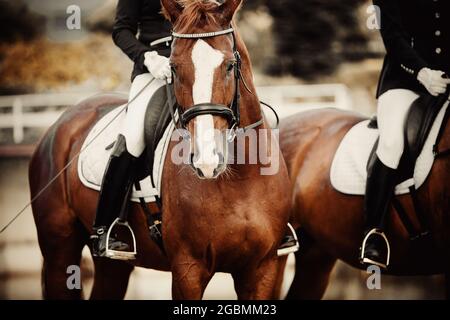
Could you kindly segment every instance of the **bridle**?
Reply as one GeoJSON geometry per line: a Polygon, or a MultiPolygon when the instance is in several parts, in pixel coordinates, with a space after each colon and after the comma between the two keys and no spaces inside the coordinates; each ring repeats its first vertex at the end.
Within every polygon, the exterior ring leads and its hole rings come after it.
{"type": "MultiPolygon", "coordinates": [[[[236,62],[234,64],[235,90],[233,100],[229,106],[221,104],[209,103],[196,104],[190,107],[183,112],[181,108],[177,102],[173,103],[169,82],[166,86],[167,90],[167,94],[171,116],[175,126],[179,123],[182,129],[186,130],[190,121],[199,116],[204,115],[212,115],[219,116],[226,119],[229,125],[226,139],[230,142],[234,140],[238,132],[244,132],[258,127],[264,123],[264,117],[254,123],[244,127],[240,127],[240,101],[241,97],[240,88],[240,83],[242,82],[247,91],[254,95],[245,82],[242,76],[241,69],[242,62],[240,54],[237,49],[237,43],[233,27],[230,28],[224,30],[206,33],[184,34],[173,32],[171,38],[192,39],[201,39],[214,37],[231,34],[233,39],[233,54],[236,62]],[[178,112],[178,121],[176,121],[175,110],[178,112]]],[[[172,70],[172,78],[174,73],[172,70]]],[[[186,135],[181,136],[186,137],[186,135]]]]}

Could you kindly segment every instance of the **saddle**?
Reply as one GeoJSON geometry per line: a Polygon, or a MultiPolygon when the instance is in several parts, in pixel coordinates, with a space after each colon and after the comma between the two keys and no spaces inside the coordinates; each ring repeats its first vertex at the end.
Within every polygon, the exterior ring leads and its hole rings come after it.
{"type": "Polygon", "coordinates": [[[172,85],[170,91],[172,95],[172,100],[167,99],[167,89],[163,86],[156,91],[149,102],[145,116],[145,124],[144,129],[146,149],[145,150],[138,160],[137,167],[137,174],[136,178],[137,183],[149,175],[153,181],[154,177],[151,173],[153,173],[156,150],[160,141],[162,140],[165,132],[171,122],[169,102],[170,101],[175,101],[174,92],[173,94],[172,85]]]}
{"type": "MultiPolygon", "coordinates": [[[[418,230],[411,221],[405,210],[397,198],[393,198],[393,205],[410,235],[410,239],[415,239],[428,234],[428,227],[426,218],[424,213],[417,198],[416,185],[414,182],[414,176],[417,161],[429,136],[435,122],[441,110],[446,103],[450,93],[450,88],[446,93],[437,97],[432,96],[428,94],[423,95],[416,99],[411,106],[406,122],[404,133],[405,148],[399,165],[397,182],[411,181],[413,182],[409,187],[410,195],[412,198],[417,217],[421,225],[418,230]]],[[[376,152],[379,141],[379,137],[372,149],[367,165],[367,171],[370,171],[376,159],[376,152]]],[[[433,152],[436,157],[437,154],[437,146],[445,128],[449,114],[448,107],[440,129],[440,133],[434,147],[433,152]]],[[[378,128],[376,117],[369,122],[369,128],[378,128]]]]}

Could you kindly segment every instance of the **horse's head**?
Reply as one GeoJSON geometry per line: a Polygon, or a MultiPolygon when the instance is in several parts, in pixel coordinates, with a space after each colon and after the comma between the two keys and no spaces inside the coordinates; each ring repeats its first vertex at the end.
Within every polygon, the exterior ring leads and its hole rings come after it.
{"type": "Polygon", "coordinates": [[[213,1],[203,0],[161,0],[165,16],[172,22],[174,30],[171,56],[170,60],[172,69],[175,95],[177,102],[181,125],[190,132],[191,142],[191,165],[200,178],[212,179],[217,177],[225,171],[228,159],[227,142],[227,132],[235,126],[238,121],[233,110],[238,104],[238,77],[240,57],[236,49],[236,40],[231,26],[234,15],[242,0],[213,1]]]}

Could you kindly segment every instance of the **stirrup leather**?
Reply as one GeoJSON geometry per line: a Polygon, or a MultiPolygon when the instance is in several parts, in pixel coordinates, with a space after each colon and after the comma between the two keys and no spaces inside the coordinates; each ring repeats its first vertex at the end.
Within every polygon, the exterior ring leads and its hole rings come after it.
{"type": "Polygon", "coordinates": [[[288,255],[288,254],[297,252],[299,249],[300,248],[298,238],[296,233],[294,229],[290,223],[287,224],[287,225],[295,241],[296,245],[291,247],[279,249],[277,251],[277,256],[283,256],[288,255]]]}
{"type": "Polygon", "coordinates": [[[109,228],[106,237],[106,241],[105,256],[112,259],[119,260],[132,260],[136,259],[136,253],[137,255],[136,246],[136,239],[134,233],[132,229],[127,221],[121,221],[118,217],[112,224],[109,228]],[[109,244],[111,232],[115,226],[119,226],[124,227],[130,232],[132,238],[133,246],[132,251],[119,251],[110,249],[109,244]]]}
{"type": "Polygon", "coordinates": [[[375,228],[374,228],[367,233],[363,241],[361,249],[360,261],[363,263],[367,264],[376,265],[383,268],[387,268],[388,265],[389,267],[390,259],[390,253],[391,255],[390,245],[388,240],[384,232],[379,229],[375,228]],[[387,249],[386,265],[384,265],[378,262],[371,259],[365,257],[365,253],[366,243],[368,239],[371,235],[376,235],[381,237],[385,242],[387,249]]]}

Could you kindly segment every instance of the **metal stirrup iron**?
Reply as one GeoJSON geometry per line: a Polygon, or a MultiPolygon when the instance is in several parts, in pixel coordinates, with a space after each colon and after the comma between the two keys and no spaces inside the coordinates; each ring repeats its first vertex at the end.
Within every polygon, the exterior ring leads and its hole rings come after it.
{"type": "Polygon", "coordinates": [[[364,263],[375,265],[382,267],[386,267],[389,266],[390,260],[390,253],[391,255],[390,245],[388,240],[384,232],[376,228],[375,228],[368,232],[363,241],[361,249],[361,253],[360,260],[364,263]],[[385,243],[387,248],[386,265],[387,266],[380,265],[380,263],[364,257],[365,255],[365,250],[367,239],[372,235],[380,236],[383,239],[385,243]]]}
{"type": "Polygon", "coordinates": [[[105,256],[112,259],[119,260],[135,260],[137,252],[136,247],[136,239],[134,233],[132,229],[127,221],[121,221],[118,217],[113,223],[108,230],[106,237],[106,241],[105,256]],[[128,230],[132,238],[133,246],[132,251],[122,251],[114,250],[110,249],[110,239],[111,231],[115,226],[119,226],[124,227],[128,230]]]}

